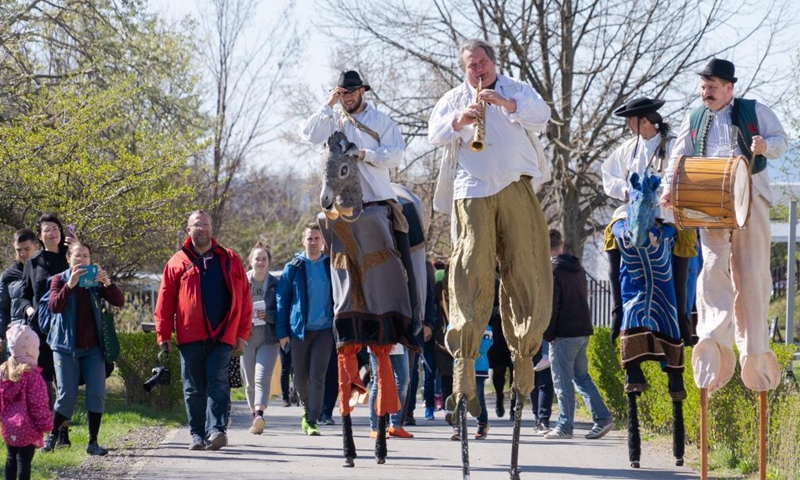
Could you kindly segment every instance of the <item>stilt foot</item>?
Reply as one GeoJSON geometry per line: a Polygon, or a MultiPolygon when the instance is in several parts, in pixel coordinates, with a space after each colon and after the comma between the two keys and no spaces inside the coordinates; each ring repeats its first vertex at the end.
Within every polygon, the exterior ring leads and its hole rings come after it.
{"type": "Polygon", "coordinates": [[[679,467],[684,465],[684,459],[682,458],[677,458],[674,465],[679,466],[679,467]]]}
{"type": "Polygon", "coordinates": [[[640,463],[638,462],[631,462],[631,467],[635,469],[641,468],[640,467],[640,463]]]}
{"type": "Polygon", "coordinates": [[[348,468],[352,468],[355,466],[354,459],[353,457],[345,457],[345,461],[343,465],[343,467],[348,468]]]}

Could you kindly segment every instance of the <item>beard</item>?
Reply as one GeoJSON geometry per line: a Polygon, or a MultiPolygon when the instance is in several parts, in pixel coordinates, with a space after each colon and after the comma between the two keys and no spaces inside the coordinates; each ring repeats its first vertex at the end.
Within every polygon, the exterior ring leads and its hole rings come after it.
{"type": "Polygon", "coordinates": [[[356,113],[361,106],[363,102],[363,99],[359,97],[352,107],[345,107],[346,111],[350,114],[352,114],[356,113]]]}
{"type": "Polygon", "coordinates": [[[201,232],[196,234],[192,236],[192,242],[195,248],[204,249],[210,246],[212,242],[211,240],[211,236],[209,233],[201,232]]]}

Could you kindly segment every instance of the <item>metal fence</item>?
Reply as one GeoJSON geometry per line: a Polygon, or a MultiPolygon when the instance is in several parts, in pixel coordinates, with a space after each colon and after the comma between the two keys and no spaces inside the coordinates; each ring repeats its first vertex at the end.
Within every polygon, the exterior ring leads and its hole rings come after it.
{"type": "Polygon", "coordinates": [[[609,280],[598,280],[587,274],[589,300],[590,309],[592,313],[592,322],[595,327],[605,326],[610,327],[612,322],[611,317],[613,300],[609,280]]]}
{"type": "MultiPolygon", "coordinates": [[[[786,297],[787,288],[789,285],[786,279],[787,275],[787,265],[782,266],[771,269],[772,287],[772,299],[781,298],[786,297]]],[[[795,277],[795,286],[797,286],[800,281],[800,262],[798,262],[798,268],[794,271],[798,272],[795,277]]]]}

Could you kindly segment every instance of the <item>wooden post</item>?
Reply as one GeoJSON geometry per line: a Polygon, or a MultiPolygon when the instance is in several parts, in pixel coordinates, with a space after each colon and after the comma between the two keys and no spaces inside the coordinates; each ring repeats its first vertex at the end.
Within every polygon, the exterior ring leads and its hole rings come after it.
{"type": "Polygon", "coordinates": [[[708,392],[707,388],[701,388],[700,391],[700,469],[700,476],[701,480],[708,480],[708,415],[708,392]]]}
{"type": "Polygon", "coordinates": [[[759,431],[759,480],[767,480],[767,422],[767,391],[759,391],[758,411],[759,431]]]}

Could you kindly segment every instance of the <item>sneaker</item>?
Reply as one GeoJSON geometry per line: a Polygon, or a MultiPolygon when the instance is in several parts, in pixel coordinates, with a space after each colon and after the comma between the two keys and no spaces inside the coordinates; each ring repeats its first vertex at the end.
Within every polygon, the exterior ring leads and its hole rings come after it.
{"type": "Polygon", "coordinates": [[[253,420],[252,424],[249,430],[251,434],[258,435],[262,434],[265,427],[265,421],[262,415],[256,415],[253,420]]]}
{"type": "Polygon", "coordinates": [[[589,433],[584,437],[587,439],[598,439],[604,436],[613,429],[613,422],[609,422],[608,424],[602,425],[595,424],[589,433]]]}
{"type": "Polygon", "coordinates": [[[334,425],[336,424],[334,420],[331,416],[325,415],[321,415],[318,421],[319,424],[328,426],[330,425],[334,425]]]}
{"type": "Polygon", "coordinates": [[[213,432],[209,437],[206,449],[209,450],[215,451],[227,445],[228,443],[226,434],[222,432],[213,432]]]}
{"type": "Polygon", "coordinates": [[[544,435],[550,432],[551,430],[549,423],[549,421],[539,421],[534,429],[534,434],[544,435]]]}
{"type": "Polygon", "coordinates": [[[424,417],[426,421],[430,421],[435,420],[434,410],[433,407],[425,407],[425,413],[424,417]]]}
{"type": "Polygon", "coordinates": [[[206,446],[205,447],[205,443],[202,439],[198,438],[193,438],[193,439],[189,446],[189,450],[205,450],[206,446]]]}
{"type": "Polygon", "coordinates": [[[306,432],[308,436],[319,436],[321,435],[317,422],[308,422],[307,432],[306,432]]]}
{"type": "Polygon", "coordinates": [[[487,437],[490,426],[488,423],[479,423],[478,426],[477,431],[474,437],[477,440],[482,440],[486,438],[487,437]]]}
{"type": "Polygon", "coordinates": [[[57,443],[57,436],[51,433],[46,436],[43,447],[41,449],[42,452],[51,452],[55,450],[56,443],[57,443]]]}
{"type": "Polygon", "coordinates": [[[402,438],[413,438],[414,436],[413,434],[407,431],[402,427],[394,428],[396,427],[390,427],[388,430],[389,435],[392,436],[402,438]]]}
{"type": "Polygon", "coordinates": [[[540,372],[548,368],[550,368],[551,364],[550,360],[546,358],[545,358],[536,364],[534,368],[534,372],[540,372]]]}
{"type": "Polygon", "coordinates": [[[306,414],[302,414],[304,415],[301,418],[301,427],[304,433],[307,434],[308,434],[309,423],[308,424],[306,414]]]}
{"type": "Polygon", "coordinates": [[[99,446],[96,442],[93,442],[88,444],[86,451],[87,454],[94,456],[104,456],[108,454],[108,450],[104,448],[99,446]]]}
{"type": "Polygon", "coordinates": [[[59,428],[57,444],[56,442],[55,448],[71,448],[71,442],[69,438],[69,426],[63,426],[59,428]]]}
{"type": "Polygon", "coordinates": [[[453,431],[450,437],[451,442],[452,441],[459,441],[460,439],[460,430],[458,426],[453,426],[453,431]]]}
{"type": "Polygon", "coordinates": [[[564,432],[558,428],[555,428],[548,433],[544,435],[544,439],[572,439],[572,434],[564,432]]]}
{"type": "MultiPolygon", "coordinates": [[[[372,430],[369,435],[371,439],[377,439],[378,435],[378,432],[374,430],[372,430]]],[[[390,435],[388,431],[387,431],[385,435],[387,440],[388,439],[390,438],[390,435]]]]}
{"type": "Polygon", "coordinates": [[[288,397],[284,397],[282,400],[282,406],[285,407],[291,407],[292,404],[289,398],[288,397]]]}
{"type": "Polygon", "coordinates": [[[416,421],[413,415],[413,413],[408,413],[406,418],[404,422],[405,425],[413,426],[417,425],[416,421]]]}

